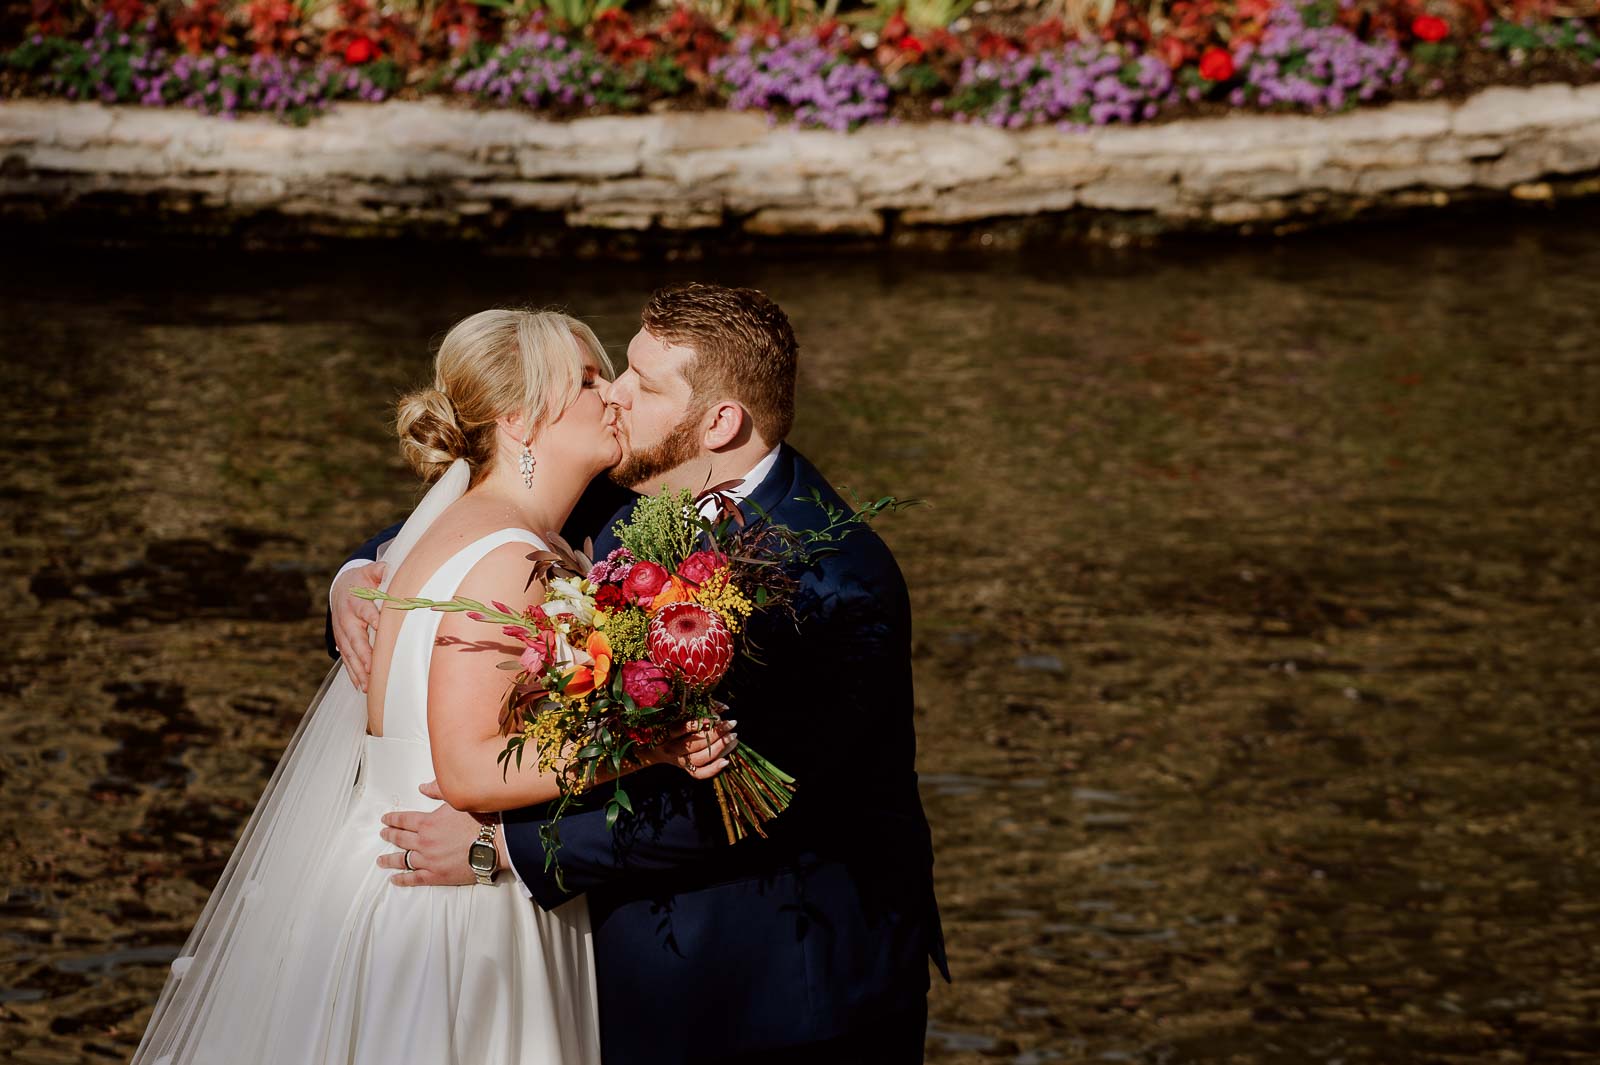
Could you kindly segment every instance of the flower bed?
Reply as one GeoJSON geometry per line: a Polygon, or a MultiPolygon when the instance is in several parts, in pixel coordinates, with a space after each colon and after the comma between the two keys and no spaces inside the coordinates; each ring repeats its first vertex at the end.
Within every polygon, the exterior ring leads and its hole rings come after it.
{"type": "Polygon", "coordinates": [[[1579,18],[1556,0],[1118,0],[1113,5],[1063,0],[1021,11],[979,0],[883,0],[876,6],[829,4],[839,18],[817,19],[811,6],[705,1],[664,12],[631,14],[619,0],[438,0],[373,6],[368,0],[117,0],[90,4],[34,0],[29,18],[0,23],[4,93],[184,108],[227,116],[259,111],[301,123],[340,101],[443,95],[494,107],[525,107],[556,118],[666,108],[751,110],[805,126],[845,130],[866,124],[936,116],[1009,128],[1134,123],[1234,110],[1332,112],[1379,101],[1460,95],[1485,85],[1600,80],[1600,12],[1579,18]]]}

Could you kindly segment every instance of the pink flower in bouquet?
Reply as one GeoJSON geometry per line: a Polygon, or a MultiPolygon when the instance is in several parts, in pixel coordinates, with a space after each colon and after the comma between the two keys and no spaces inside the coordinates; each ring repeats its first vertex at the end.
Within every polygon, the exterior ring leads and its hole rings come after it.
{"type": "Polygon", "coordinates": [[[694,603],[676,602],[667,606],[651,620],[647,632],[647,646],[651,661],[694,687],[709,688],[719,681],[732,663],[734,651],[732,636],[725,624],[716,614],[694,603]]]}
{"type": "Polygon", "coordinates": [[[647,608],[653,598],[669,581],[670,575],[664,567],[652,562],[637,562],[632,566],[628,576],[623,585],[623,591],[630,601],[647,608]]]}
{"type": "Polygon", "coordinates": [[[657,707],[670,693],[669,677],[661,668],[649,661],[627,661],[622,668],[624,692],[640,707],[649,708],[657,707]]]}
{"type": "Polygon", "coordinates": [[[588,575],[589,580],[595,584],[609,583],[620,584],[626,580],[635,562],[634,557],[626,548],[618,547],[610,552],[605,559],[594,564],[588,575]]]}
{"type": "Polygon", "coordinates": [[[520,665],[530,673],[536,675],[542,672],[554,657],[555,651],[553,634],[546,632],[540,632],[528,637],[523,637],[526,648],[519,659],[520,665]]]}
{"type": "Polygon", "coordinates": [[[697,585],[702,584],[726,563],[726,556],[714,551],[704,550],[689,555],[678,568],[677,575],[697,585]]]}

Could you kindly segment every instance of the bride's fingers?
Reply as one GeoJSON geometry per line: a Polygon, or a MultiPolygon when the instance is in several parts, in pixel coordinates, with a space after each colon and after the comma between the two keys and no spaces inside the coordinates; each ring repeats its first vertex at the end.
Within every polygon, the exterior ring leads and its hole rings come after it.
{"type": "Polygon", "coordinates": [[[685,756],[684,768],[694,774],[722,760],[738,746],[737,734],[730,734],[717,740],[710,746],[685,756]]]}
{"type": "Polygon", "coordinates": [[[728,758],[721,758],[705,766],[696,767],[690,770],[690,775],[699,780],[711,780],[730,765],[728,758]]]}
{"type": "Polygon", "coordinates": [[[704,750],[709,748],[721,737],[725,737],[733,734],[738,722],[733,720],[719,722],[714,730],[708,730],[701,733],[700,738],[700,749],[704,750]]]}

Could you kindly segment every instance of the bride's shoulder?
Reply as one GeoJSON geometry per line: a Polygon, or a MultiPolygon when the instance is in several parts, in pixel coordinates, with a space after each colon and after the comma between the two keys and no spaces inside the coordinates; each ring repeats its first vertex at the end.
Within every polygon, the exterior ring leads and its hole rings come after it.
{"type": "Polygon", "coordinates": [[[459,595],[485,602],[496,600],[507,603],[524,600],[532,593],[528,586],[534,563],[529,556],[543,548],[542,540],[529,530],[499,524],[461,530],[455,555],[468,555],[458,591],[459,595]]]}

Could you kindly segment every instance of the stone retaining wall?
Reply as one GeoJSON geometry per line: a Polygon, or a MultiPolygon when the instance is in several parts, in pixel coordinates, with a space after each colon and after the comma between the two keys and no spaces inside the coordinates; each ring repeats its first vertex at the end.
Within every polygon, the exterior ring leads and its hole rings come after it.
{"type": "Polygon", "coordinates": [[[1014,232],[1017,221],[1038,220],[1105,237],[1190,229],[1282,229],[1379,210],[1427,207],[1483,198],[1543,199],[1600,193],[1600,85],[1490,89],[1465,101],[1402,104],[1327,117],[1245,115],[1079,133],[1050,129],[1013,132],[943,123],[873,127],[847,135],[770,126],[754,115],[717,112],[593,118],[561,123],[510,111],[475,111],[437,101],[345,106],[301,129],[260,118],[226,121],[181,111],[23,100],[0,103],[0,218],[49,226],[89,213],[239,227],[266,220],[281,228],[331,236],[427,235],[493,242],[509,233],[550,232],[702,237],[838,237],[916,243],[1014,232]]]}

